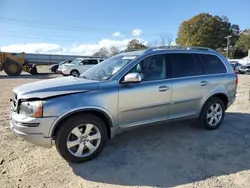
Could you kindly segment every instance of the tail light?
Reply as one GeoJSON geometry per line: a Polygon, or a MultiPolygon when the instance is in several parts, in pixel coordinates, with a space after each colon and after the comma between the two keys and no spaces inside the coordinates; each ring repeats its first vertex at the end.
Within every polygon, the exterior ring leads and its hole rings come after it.
{"type": "Polygon", "coordinates": [[[236,77],[236,85],[238,85],[238,75],[236,74],[235,73],[236,77]]]}

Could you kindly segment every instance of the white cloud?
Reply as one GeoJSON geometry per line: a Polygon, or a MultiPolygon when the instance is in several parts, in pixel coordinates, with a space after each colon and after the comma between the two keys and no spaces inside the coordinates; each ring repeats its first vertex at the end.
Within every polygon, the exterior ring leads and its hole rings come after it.
{"type": "Polygon", "coordinates": [[[140,29],[135,29],[132,31],[132,35],[135,36],[140,36],[142,34],[142,30],[140,29]]]}
{"type": "Polygon", "coordinates": [[[99,50],[100,48],[105,47],[109,49],[112,46],[114,46],[121,50],[125,50],[126,46],[131,39],[116,40],[110,39],[103,39],[95,43],[86,43],[80,44],[82,43],[75,43],[70,46],[66,48],[63,47],[58,44],[44,43],[37,43],[19,44],[15,44],[4,46],[0,46],[1,51],[12,52],[19,52],[34,53],[55,54],[68,54],[87,55],[91,55],[99,50]]]}
{"type": "Polygon", "coordinates": [[[112,36],[117,37],[123,37],[124,35],[123,36],[121,32],[116,32],[112,34],[114,35],[112,36]]]}
{"type": "Polygon", "coordinates": [[[59,53],[63,53],[64,49],[59,45],[58,44],[42,43],[30,43],[26,44],[16,44],[5,46],[0,47],[1,51],[12,52],[18,52],[35,53],[53,53],[55,54],[59,53]]]}
{"type": "Polygon", "coordinates": [[[126,48],[126,46],[131,39],[117,40],[105,39],[103,39],[96,43],[83,44],[79,44],[79,45],[72,47],[74,48],[69,49],[69,53],[72,54],[76,54],[91,55],[96,52],[101,48],[104,47],[109,48],[113,46],[117,47],[118,49],[122,50],[126,48]]]}

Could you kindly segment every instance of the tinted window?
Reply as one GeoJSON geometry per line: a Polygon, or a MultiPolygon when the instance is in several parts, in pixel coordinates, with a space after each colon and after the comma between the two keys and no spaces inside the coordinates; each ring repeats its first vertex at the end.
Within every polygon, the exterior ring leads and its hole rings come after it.
{"type": "Polygon", "coordinates": [[[174,54],[167,54],[166,56],[169,62],[170,61],[171,61],[173,69],[173,77],[183,77],[200,75],[204,74],[204,66],[202,62],[196,54],[184,53],[176,53],[174,54]]]}
{"type": "Polygon", "coordinates": [[[206,69],[206,73],[209,74],[226,73],[226,69],[224,64],[223,63],[217,56],[213,55],[203,54],[198,55],[201,57],[205,64],[206,69]]]}
{"type": "Polygon", "coordinates": [[[81,65],[88,65],[89,64],[89,60],[83,60],[81,63],[81,65]]]}
{"type": "Polygon", "coordinates": [[[96,60],[89,60],[89,64],[91,65],[98,64],[98,61],[96,60]]]}
{"type": "Polygon", "coordinates": [[[90,59],[92,60],[84,60],[82,61],[82,65],[93,65],[98,64],[98,61],[93,59],[94,60],[90,59]]]}
{"type": "Polygon", "coordinates": [[[133,72],[137,72],[142,74],[142,81],[146,81],[157,80],[165,79],[167,76],[167,71],[166,73],[167,68],[167,64],[165,59],[163,55],[156,55],[146,58],[139,63],[133,68],[129,71],[130,73],[133,72]]]}

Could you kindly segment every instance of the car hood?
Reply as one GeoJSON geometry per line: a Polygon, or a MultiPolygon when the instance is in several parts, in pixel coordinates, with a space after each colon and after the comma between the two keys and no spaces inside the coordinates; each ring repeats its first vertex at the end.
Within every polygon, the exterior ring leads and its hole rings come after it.
{"type": "Polygon", "coordinates": [[[65,77],[49,79],[35,82],[27,84],[22,85],[13,89],[14,93],[16,94],[18,99],[25,99],[38,98],[40,99],[62,95],[77,93],[81,92],[85,92],[97,89],[99,85],[98,81],[91,80],[87,80],[82,78],[77,78],[69,76],[70,77],[65,77]]]}

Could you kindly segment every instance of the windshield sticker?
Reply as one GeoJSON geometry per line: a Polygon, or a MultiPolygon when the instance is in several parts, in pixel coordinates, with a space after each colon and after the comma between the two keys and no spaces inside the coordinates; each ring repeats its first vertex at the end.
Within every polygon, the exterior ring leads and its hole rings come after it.
{"type": "Polygon", "coordinates": [[[125,56],[120,59],[129,59],[131,60],[137,57],[135,56],[125,56]]]}

